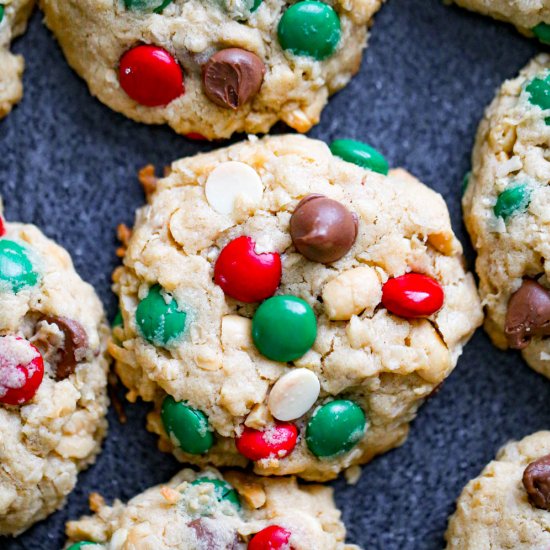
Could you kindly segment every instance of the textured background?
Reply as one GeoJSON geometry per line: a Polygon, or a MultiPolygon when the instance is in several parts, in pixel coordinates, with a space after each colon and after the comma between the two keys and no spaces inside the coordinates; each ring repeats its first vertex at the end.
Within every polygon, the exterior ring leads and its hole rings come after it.
{"type": "MultiPolygon", "coordinates": [[[[21,105],[0,124],[0,187],[8,219],[35,223],[72,253],[78,272],[97,288],[112,318],[116,303],[110,291],[110,274],[116,264],[114,228],[120,221],[132,225],[134,211],[144,200],[135,176],[137,169],[150,161],[160,167],[179,157],[210,147],[194,144],[164,128],[149,127],[131,122],[91,98],[84,83],[69,69],[52,37],[41,24],[40,14],[35,14],[28,33],[14,45],[26,57],[25,96],[21,105]]],[[[498,84],[515,74],[537,50],[536,43],[518,35],[512,27],[444,5],[438,0],[390,0],[377,17],[359,76],[332,100],[311,135],[328,141],[339,136],[363,139],[380,149],[394,166],[404,166],[446,197],[456,231],[463,242],[468,243],[460,218],[460,185],[467,169],[476,127],[498,84]]],[[[341,480],[335,483],[336,499],[349,529],[349,540],[371,550],[442,549],[447,517],[463,485],[480,471],[501,444],[550,425],[550,383],[530,370],[515,352],[503,353],[493,348],[482,330],[470,342],[456,369],[436,398],[422,408],[405,445],[367,465],[358,485],[350,488],[341,480]]],[[[99,490],[108,500],[118,497],[126,499],[152,485],[166,480],[179,469],[174,459],[157,451],[155,438],[144,430],[146,405],[127,407],[129,422],[122,427],[111,412],[110,432],[96,465],[80,476],[80,482],[63,509],[15,540],[0,539],[1,550],[58,550],[64,543],[64,521],[87,512],[87,493],[99,490]]],[[[469,243],[466,247],[470,263],[472,259],[469,243]]]]}

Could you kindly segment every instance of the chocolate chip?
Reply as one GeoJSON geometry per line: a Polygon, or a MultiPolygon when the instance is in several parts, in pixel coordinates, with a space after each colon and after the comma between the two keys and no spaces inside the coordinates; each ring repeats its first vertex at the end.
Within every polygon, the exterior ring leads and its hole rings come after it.
{"type": "Polygon", "coordinates": [[[534,506],[541,509],[550,510],[550,453],[529,464],[525,470],[523,476],[523,484],[527,492],[529,500],[534,506]]]}
{"type": "Polygon", "coordinates": [[[187,524],[195,533],[199,546],[197,547],[201,550],[217,550],[221,549],[228,550],[237,550],[239,547],[238,537],[236,532],[229,532],[225,529],[216,528],[216,521],[205,518],[200,518],[192,521],[187,524]]]}
{"type": "Polygon", "coordinates": [[[526,278],[520,288],[511,297],[509,301],[505,323],[505,333],[510,347],[516,349],[523,349],[528,346],[533,336],[550,336],[550,292],[535,281],[526,278]]]}
{"type": "Polygon", "coordinates": [[[51,324],[56,324],[63,333],[65,338],[63,348],[60,350],[56,367],[56,380],[62,380],[74,373],[77,363],[84,357],[88,342],[87,334],[82,326],[76,321],[65,317],[51,316],[46,316],[42,319],[51,324]]]}
{"type": "Polygon", "coordinates": [[[303,255],[310,260],[322,263],[331,263],[343,257],[352,247],[357,236],[358,223],[356,215],[351,213],[345,206],[338,202],[322,195],[312,194],[304,198],[297,206],[290,220],[290,234],[295,247],[303,255]]]}
{"type": "Polygon", "coordinates": [[[253,53],[239,48],[229,48],[219,51],[212,56],[203,67],[203,81],[205,93],[211,101],[219,106],[236,110],[257,94],[261,87],[265,71],[265,66],[261,59],[253,53]]]}

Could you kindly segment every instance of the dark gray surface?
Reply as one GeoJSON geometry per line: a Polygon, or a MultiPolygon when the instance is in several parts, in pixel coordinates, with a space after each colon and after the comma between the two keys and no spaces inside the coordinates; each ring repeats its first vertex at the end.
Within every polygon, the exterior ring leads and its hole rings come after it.
{"type": "MultiPolygon", "coordinates": [[[[149,161],[160,167],[179,157],[212,147],[193,144],[166,129],[138,125],[114,113],[89,96],[86,86],[66,65],[59,49],[35,13],[29,31],[14,47],[27,58],[24,101],[0,126],[0,191],[5,201],[7,218],[35,223],[72,253],[78,271],[97,288],[112,316],[116,305],[110,290],[110,273],[116,264],[114,228],[118,222],[132,223],[134,209],[144,201],[134,173],[149,161]]],[[[503,79],[513,76],[537,50],[537,44],[518,35],[513,28],[442,4],[437,0],[390,0],[377,18],[361,72],[346,89],[333,98],[312,136],[328,140],[338,137],[351,137],[369,141],[386,154],[392,165],[406,167],[447,198],[455,228],[462,242],[468,242],[460,218],[460,184],[467,169],[475,130],[484,108],[503,79]]],[[[357,487],[349,487],[341,480],[335,483],[337,503],[342,507],[351,540],[370,550],[441,549],[446,520],[463,485],[492,458],[497,448],[511,438],[518,438],[550,425],[550,383],[530,370],[516,353],[502,353],[493,348],[480,330],[466,349],[457,368],[438,395],[421,410],[406,445],[368,464],[357,487]]],[[[87,493],[98,490],[109,500],[115,497],[126,499],[152,485],[164,481],[179,469],[174,459],[157,451],[155,438],[144,430],[145,405],[127,407],[130,422],[122,427],[110,413],[111,430],[96,465],[82,475],[66,507],[13,541],[0,538],[0,549],[58,550],[64,542],[64,522],[87,511],[87,493]]]]}

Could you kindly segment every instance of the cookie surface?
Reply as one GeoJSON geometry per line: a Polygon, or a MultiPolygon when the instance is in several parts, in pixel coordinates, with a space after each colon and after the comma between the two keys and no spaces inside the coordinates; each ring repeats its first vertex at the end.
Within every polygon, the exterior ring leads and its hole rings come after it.
{"type": "Polygon", "coordinates": [[[550,261],[550,161],[548,154],[550,143],[550,56],[540,54],[515,79],[505,82],[480,125],[473,154],[472,169],[463,199],[464,217],[466,225],[478,254],[476,269],[480,279],[480,293],[487,310],[485,327],[497,347],[521,349],[524,357],[531,367],[550,377],[550,261]]]}
{"type": "Polygon", "coordinates": [[[106,376],[108,363],[105,352],[108,330],[104,322],[102,306],[91,286],[81,280],[75,271],[68,253],[43,235],[35,226],[4,222],[0,217],[0,535],[17,534],[62,506],[66,497],[77,481],[77,473],[91,463],[100,449],[101,442],[106,430],[106,376]]]}
{"type": "MultiPolygon", "coordinates": [[[[416,409],[454,367],[463,346],[481,320],[481,310],[472,275],[464,272],[460,244],[453,235],[443,198],[400,169],[385,176],[338,159],[323,142],[291,135],[251,141],[173,163],[171,175],[158,181],[147,206],[139,211],[122,267],[114,272],[114,290],[119,296],[124,326],[116,328],[110,349],[131,402],[139,396],[155,404],[148,428],[161,436],[161,449],[172,450],[181,461],[244,466],[251,458],[258,474],[297,474],[307,479],[326,480],[403,442],[416,409]]],[[[384,157],[371,150],[368,162],[379,168],[384,157]]],[[[355,149],[332,147],[342,154],[366,150],[353,141],[355,149]]]]}
{"type": "Polygon", "coordinates": [[[545,0],[450,0],[457,4],[468,9],[490,16],[496,19],[510,22],[516,26],[522,33],[538,38],[542,43],[550,44],[550,2],[545,0]]]}
{"type": "Polygon", "coordinates": [[[345,528],[333,501],[331,489],[317,485],[299,485],[295,478],[275,479],[261,478],[238,472],[226,472],[224,477],[213,468],[198,472],[186,468],[165,485],[154,487],[135,497],[125,505],[118,501],[107,507],[97,495],[91,501],[95,515],[67,523],[68,545],[79,541],[96,542],[89,549],[116,548],[122,550],[138,547],[142,548],[196,550],[224,548],[241,549],[287,548],[301,550],[320,548],[328,550],[357,550],[357,546],[345,544],[345,528]]]}
{"type": "Polygon", "coordinates": [[[3,0],[0,4],[0,118],[6,116],[11,110],[13,106],[20,101],[23,93],[22,78],[24,63],[22,56],[12,54],[9,49],[12,40],[24,32],[26,25],[34,4],[34,0],[3,0]]]}
{"type": "Polygon", "coordinates": [[[509,443],[500,450],[495,460],[489,463],[480,476],[469,482],[458,499],[456,512],[451,516],[447,532],[445,536],[448,550],[507,549],[528,550],[549,548],[550,542],[550,512],[547,508],[539,508],[534,502],[541,498],[540,490],[544,491],[545,496],[550,504],[549,480],[550,476],[550,431],[534,433],[518,442],[509,443]],[[543,489],[533,490],[533,483],[543,489]]]}
{"type": "Polygon", "coordinates": [[[328,2],[304,1],[290,6],[280,0],[166,0],[129,0],[113,2],[43,0],[41,4],[46,16],[45,21],[59,41],[70,64],[88,83],[91,93],[112,108],[137,121],[156,124],[167,123],[180,133],[210,139],[229,137],[233,132],[266,133],[279,119],[303,133],[317,123],[329,95],[342,88],[359,68],[368,26],[383,0],[361,0],[328,2]]]}

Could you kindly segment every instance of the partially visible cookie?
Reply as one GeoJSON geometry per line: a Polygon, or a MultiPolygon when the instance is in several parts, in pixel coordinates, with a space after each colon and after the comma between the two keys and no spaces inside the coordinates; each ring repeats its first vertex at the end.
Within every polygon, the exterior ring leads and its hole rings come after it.
{"type": "Polygon", "coordinates": [[[445,536],[448,550],[484,550],[489,549],[544,550],[550,547],[550,432],[542,431],[529,436],[518,442],[509,443],[500,450],[495,460],[489,463],[480,476],[469,482],[458,499],[456,511],[450,518],[448,529],[445,536]]]}
{"type": "Polygon", "coordinates": [[[170,175],[158,181],[147,206],[139,210],[122,266],[113,274],[124,324],[116,328],[109,348],[131,401],[140,397],[155,404],[147,427],[160,435],[161,449],[173,452],[180,461],[221,466],[244,466],[253,461],[256,473],[267,475],[296,474],[307,479],[326,480],[402,443],[418,408],[454,368],[463,347],[483,318],[473,278],[464,268],[461,245],[453,234],[444,199],[403,170],[388,171],[388,164],[380,153],[357,141],[339,140],[330,145],[300,135],[258,138],[173,163],[170,175]]]}
{"type": "Polygon", "coordinates": [[[67,524],[68,550],[120,550],[143,549],[166,550],[259,550],[291,548],[295,550],[358,550],[356,546],[345,543],[345,528],[333,501],[331,489],[317,485],[300,485],[295,478],[268,479],[238,472],[226,472],[224,477],[218,470],[208,469],[198,472],[186,468],[166,484],[152,488],[133,498],[125,505],[119,501],[107,507],[99,495],[92,495],[89,502],[95,514],[67,524]]]}
{"type": "Polygon", "coordinates": [[[94,461],[106,429],[106,374],[108,363],[105,352],[108,329],[105,323],[102,306],[93,289],[78,276],[66,251],[44,236],[35,226],[4,222],[0,214],[0,535],[16,535],[62,506],[77,481],[77,473],[94,461]]]}
{"type": "Polygon", "coordinates": [[[462,7],[488,15],[496,19],[511,22],[524,34],[537,37],[542,43],[550,44],[550,1],[546,0],[449,0],[454,2],[462,7]]]}
{"type": "Polygon", "coordinates": [[[480,293],[487,312],[485,327],[497,347],[519,349],[531,367],[550,378],[550,55],[539,55],[515,78],[504,83],[497,96],[486,112],[478,131],[472,162],[472,173],[465,179],[466,187],[463,203],[465,223],[478,254],[476,268],[480,281],[480,293]]]}
{"type": "Polygon", "coordinates": [[[368,29],[383,0],[310,0],[288,3],[283,0],[128,0],[112,2],[97,0],[41,0],[46,23],[56,36],[69,63],[88,84],[91,93],[111,108],[137,121],[152,124],[168,124],[176,131],[195,139],[225,139],[235,132],[266,133],[279,119],[300,132],[306,132],[317,123],[329,96],[344,87],[359,69],[368,29]]]}
{"type": "Polygon", "coordinates": [[[25,30],[28,18],[32,11],[34,0],[0,0],[0,118],[6,116],[15,104],[19,102],[23,94],[22,79],[24,64],[22,56],[12,54],[9,49],[11,41],[25,30]]]}

